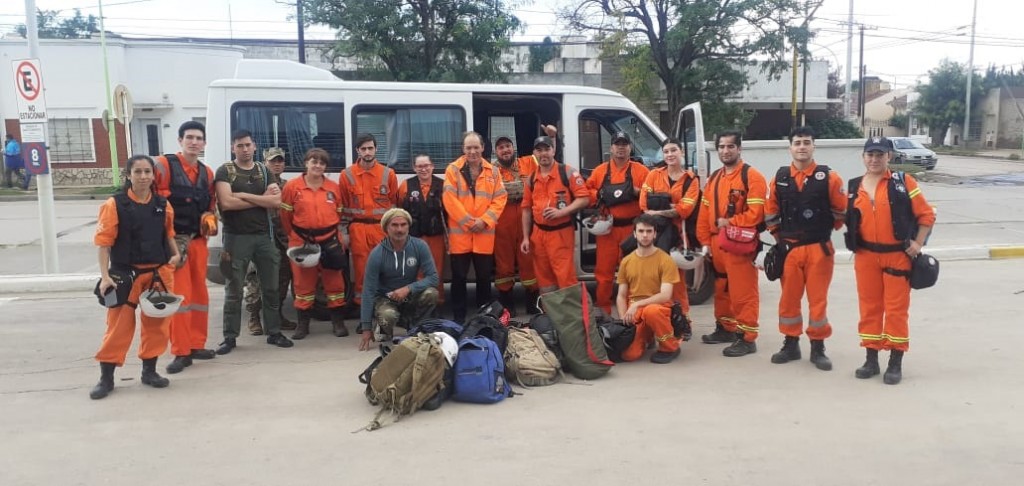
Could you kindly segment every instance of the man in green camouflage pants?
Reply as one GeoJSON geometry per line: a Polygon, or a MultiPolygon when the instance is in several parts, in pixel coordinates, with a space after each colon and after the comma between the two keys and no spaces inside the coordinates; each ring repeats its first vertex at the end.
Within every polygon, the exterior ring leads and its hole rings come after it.
{"type": "MultiPolygon", "coordinates": [[[[243,297],[246,310],[250,316],[248,326],[250,333],[255,336],[264,334],[260,314],[262,306],[260,284],[254,265],[250,264],[244,283],[243,297]]],[[[275,242],[280,254],[279,285],[279,295],[282,303],[286,297],[292,278],[290,260],[286,255],[287,247],[287,236],[281,224],[278,211],[272,211],[272,218],[275,234],[275,242]]],[[[264,151],[264,160],[272,183],[276,183],[281,187],[285,186],[281,176],[285,167],[285,152],[281,148],[273,147],[264,151]]],[[[281,305],[281,330],[292,330],[296,329],[296,324],[283,316],[283,305],[281,305]]]]}

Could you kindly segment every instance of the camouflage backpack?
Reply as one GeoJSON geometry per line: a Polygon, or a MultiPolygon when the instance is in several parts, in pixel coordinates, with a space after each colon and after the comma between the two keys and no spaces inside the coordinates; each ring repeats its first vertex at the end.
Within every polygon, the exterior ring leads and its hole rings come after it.
{"type": "Polygon", "coordinates": [[[555,383],[563,376],[559,359],[548,348],[538,333],[532,329],[509,328],[508,333],[508,344],[505,352],[506,370],[506,377],[511,381],[525,387],[550,385],[555,383]]]}
{"type": "Polygon", "coordinates": [[[405,339],[382,358],[378,358],[360,377],[360,381],[367,385],[365,392],[368,401],[373,405],[379,405],[381,409],[367,426],[365,430],[376,430],[382,426],[380,419],[385,412],[391,412],[397,421],[403,416],[412,414],[444,388],[443,377],[448,364],[437,339],[426,333],[405,339]]]}

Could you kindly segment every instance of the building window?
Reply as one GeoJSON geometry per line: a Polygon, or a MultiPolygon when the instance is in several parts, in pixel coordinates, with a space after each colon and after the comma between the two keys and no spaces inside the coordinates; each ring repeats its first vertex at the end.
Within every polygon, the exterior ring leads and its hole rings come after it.
{"type": "Polygon", "coordinates": [[[51,163],[92,163],[96,161],[92,124],[90,119],[75,118],[57,119],[51,118],[48,123],[48,158],[51,163]]]}
{"type": "Polygon", "coordinates": [[[436,165],[443,166],[462,155],[462,135],[466,130],[466,118],[462,107],[408,107],[357,106],[354,112],[354,134],[371,133],[377,140],[377,159],[400,173],[412,173],[412,157],[421,153],[429,155],[436,165]]]}
{"type": "Polygon", "coordinates": [[[231,130],[244,129],[251,131],[258,149],[256,159],[262,161],[262,150],[273,147],[281,147],[286,153],[286,166],[289,171],[302,171],[304,154],[311,148],[322,148],[330,154],[330,169],[341,169],[344,165],[346,150],[344,123],[344,104],[326,103],[237,103],[232,108],[231,130]]]}

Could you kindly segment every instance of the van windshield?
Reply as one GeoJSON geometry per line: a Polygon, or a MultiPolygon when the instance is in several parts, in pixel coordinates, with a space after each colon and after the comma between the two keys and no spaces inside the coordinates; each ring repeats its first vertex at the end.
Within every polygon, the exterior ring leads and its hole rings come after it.
{"type": "Polygon", "coordinates": [[[663,159],[659,137],[633,112],[622,110],[585,110],[580,114],[581,169],[592,169],[602,162],[610,158],[609,153],[612,135],[620,131],[628,134],[632,142],[632,158],[651,168],[656,165],[663,159]]]}

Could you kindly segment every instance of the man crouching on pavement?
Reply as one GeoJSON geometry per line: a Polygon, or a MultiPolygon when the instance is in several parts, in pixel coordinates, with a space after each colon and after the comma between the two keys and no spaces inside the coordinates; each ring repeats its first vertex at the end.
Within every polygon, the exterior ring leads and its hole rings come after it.
{"type": "Polygon", "coordinates": [[[361,305],[360,331],[363,335],[358,349],[364,351],[370,348],[371,339],[375,337],[379,342],[386,344],[390,342],[396,324],[408,329],[410,325],[431,315],[438,301],[437,283],[439,277],[428,245],[421,239],[408,235],[412,216],[402,208],[394,208],[387,211],[380,222],[387,236],[370,252],[364,274],[361,305]],[[424,278],[418,278],[421,272],[424,278]]]}
{"type": "Polygon", "coordinates": [[[671,321],[671,308],[673,287],[679,280],[678,269],[670,256],[654,245],[657,235],[655,227],[657,222],[654,216],[643,214],[634,220],[634,234],[638,245],[635,251],[624,258],[619,265],[617,304],[618,314],[626,325],[635,324],[637,328],[633,342],[622,354],[623,361],[635,361],[641,357],[652,340],[657,342],[657,351],[651,356],[651,363],[668,364],[680,355],[680,340],[675,337],[671,321]]]}

